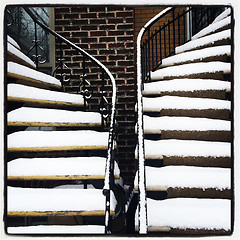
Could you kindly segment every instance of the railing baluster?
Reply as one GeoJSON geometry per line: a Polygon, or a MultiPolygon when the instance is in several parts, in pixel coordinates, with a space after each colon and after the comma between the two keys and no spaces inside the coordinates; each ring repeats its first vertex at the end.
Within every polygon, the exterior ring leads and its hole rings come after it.
{"type": "Polygon", "coordinates": [[[156,55],[155,53],[156,61],[156,65],[158,65],[158,46],[157,39],[158,41],[157,35],[157,31],[155,28],[155,41],[156,55]]]}
{"type": "Polygon", "coordinates": [[[172,12],[173,18],[173,47],[174,51],[173,49],[173,54],[175,54],[175,46],[176,48],[175,40],[176,42],[175,37],[175,21],[174,10],[174,8],[172,12]]]}
{"type": "Polygon", "coordinates": [[[180,31],[181,33],[180,24],[180,17],[178,12],[178,45],[182,44],[180,42],[180,35],[181,37],[180,31]]]}
{"type": "Polygon", "coordinates": [[[36,22],[34,22],[34,26],[35,36],[34,45],[35,43],[35,59],[36,69],[38,70],[39,65],[38,62],[38,41],[37,30],[37,26],[36,22]]]}
{"type": "Polygon", "coordinates": [[[104,73],[102,70],[101,79],[101,88],[100,93],[101,95],[100,104],[101,120],[101,125],[103,129],[104,127],[104,100],[105,88],[104,90],[105,82],[104,77],[104,73]]]}
{"type": "Polygon", "coordinates": [[[83,69],[82,79],[83,87],[82,86],[83,91],[84,103],[84,108],[86,111],[86,103],[87,105],[86,98],[86,91],[85,93],[86,89],[86,84],[85,80],[86,76],[86,71],[85,66],[86,68],[85,63],[85,55],[83,55],[82,69],[83,69]]]}
{"type": "Polygon", "coordinates": [[[63,79],[64,81],[63,76],[63,60],[64,62],[63,55],[62,42],[61,39],[59,44],[60,56],[59,60],[60,68],[60,81],[63,87],[63,79]]]}
{"type": "Polygon", "coordinates": [[[161,34],[162,36],[162,30],[160,26],[159,27],[159,39],[160,53],[160,62],[162,62],[162,39],[161,34]]]}
{"type": "Polygon", "coordinates": [[[152,53],[152,66],[151,70],[153,70],[155,66],[154,61],[154,43],[153,32],[151,35],[151,42],[152,42],[151,46],[152,50],[151,48],[152,52],[151,55],[152,53]]]}
{"type": "MultiPolygon", "coordinates": [[[[184,42],[186,42],[186,25],[185,27],[186,23],[185,14],[183,16],[183,20],[184,32],[184,42]]],[[[185,11],[183,12],[185,13],[185,11]]],[[[190,25],[189,27],[191,27],[190,25]]],[[[189,14],[190,14],[190,13],[189,12],[189,14]]],[[[186,17],[187,17],[187,16],[186,15],[186,17]]]]}
{"type": "Polygon", "coordinates": [[[168,57],[171,53],[171,33],[170,22],[168,19],[168,38],[169,48],[168,57]]]}
{"type": "Polygon", "coordinates": [[[165,22],[163,28],[164,26],[164,46],[165,58],[167,56],[166,49],[166,30],[165,29],[166,27],[165,22]]]}
{"type": "Polygon", "coordinates": [[[149,64],[148,69],[148,81],[152,80],[151,79],[150,73],[151,69],[151,64],[150,60],[151,62],[150,57],[150,27],[148,30],[148,66],[149,64]]]}

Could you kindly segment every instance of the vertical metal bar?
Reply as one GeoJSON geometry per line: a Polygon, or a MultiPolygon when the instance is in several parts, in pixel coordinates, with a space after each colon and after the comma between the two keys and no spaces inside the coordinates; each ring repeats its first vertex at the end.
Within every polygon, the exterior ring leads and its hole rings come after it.
{"type": "Polygon", "coordinates": [[[173,49],[173,54],[175,54],[175,46],[176,48],[175,40],[176,42],[175,37],[175,21],[174,10],[174,8],[172,12],[173,14],[173,47],[174,51],[173,49]]]}
{"type": "Polygon", "coordinates": [[[153,70],[155,66],[154,61],[154,44],[153,40],[154,42],[153,34],[152,32],[151,37],[151,42],[152,40],[151,46],[152,50],[151,48],[152,52],[152,69],[150,70],[153,70]]]}
{"type": "Polygon", "coordinates": [[[171,33],[170,22],[168,19],[168,37],[169,41],[168,39],[169,46],[169,50],[168,55],[169,57],[171,53],[171,33]]]}
{"type": "Polygon", "coordinates": [[[148,69],[148,79],[150,82],[151,78],[150,74],[151,68],[151,64],[150,60],[151,62],[150,57],[150,28],[148,28],[148,66],[149,64],[148,69]]]}
{"type": "MultiPolygon", "coordinates": [[[[192,26],[191,22],[191,18],[190,14],[191,16],[190,11],[188,15],[189,19],[189,34],[190,32],[189,36],[189,40],[191,40],[192,36],[192,31],[191,24],[192,26]]],[[[185,25],[185,24],[184,23],[184,25],[185,25]]]]}
{"type": "Polygon", "coordinates": [[[85,94],[86,86],[85,77],[86,79],[86,75],[85,72],[86,74],[85,67],[85,55],[83,55],[83,61],[82,65],[83,71],[82,77],[83,85],[82,90],[83,88],[84,105],[84,109],[86,110],[86,98],[85,94]]]}
{"type": "Polygon", "coordinates": [[[179,12],[178,15],[178,45],[180,45],[181,44],[180,39],[181,34],[180,33],[181,29],[180,28],[180,21],[179,12]]]}
{"type": "Polygon", "coordinates": [[[186,25],[185,27],[186,22],[185,15],[187,17],[186,13],[184,16],[183,14],[183,20],[184,34],[184,42],[186,42],[186,25]]]}
{"type": "Polygon", "coordinates": [[[158,41],[157,36],[157,31],[155,28],[155,41],[156,55],[155,53],[156,59],[156,65],[158,65],[158,48],[157,39],[158,41]]]}
{"type": "Polygon", "coordinates": [[[34,42],[35,44],[35,56],[36,54],[35,59],[36,68],[38,71],[39,66],[38,57],[38,42],[37,29],[37,25],[35,21],[34,24],[35,38],[34,42]]]}
{"type": "Polygon", "coordinates": [[[166,38],[165,33],[166,35],[166,30],[165,29],[166,27],[165,22],[163,28],[164,26],[164,46],[165,58],[167,54],[166,53],[166,38]]]}
{"type": "Polygon", "coordinates": [[[161,38],[162,30],[160,26],[159,27],[159,38],[160,52],[160,62],[162,62],[162,36],[161,38]]]}
{"type": "Polygon", "coordinates": [[[60,81],[63,88],[63,55],[62,44],[62,40],[60,40],[59,49],[60,47],[60,59],[59,57],[60,64],[59,62],[60,66],[60,81]]]}
{"type": "Polygon", "coordinates": [[[103,129],[104,127],[104,115],[103,117],[104,111],[103,113],[104,107],[104,98],[103,100],[105,92],[104,89],[105,84],[104,75],[104,71],[105,70],[101,69],[102,70],[101,79],[101,89],[100,94],[101,92],[100,108],[102,108],[101,115],[101,125],[103,129]]]}

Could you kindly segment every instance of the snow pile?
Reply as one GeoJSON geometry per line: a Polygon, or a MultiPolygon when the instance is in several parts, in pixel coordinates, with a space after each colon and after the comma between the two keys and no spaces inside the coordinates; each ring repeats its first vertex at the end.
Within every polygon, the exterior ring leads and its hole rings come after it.
{"type": "Polygon", "coordinates": [[[143,96],[145,94],[161,94],[161,92],[186,91],[189,91],[194,92],[192,91],[217,90],[224,90],[231,89],[231,84],[230,82],[211,79],[172,79],[174,80],[159,81],[147,83],[144,84],[143,96]]]}
{"type": "Polygon", "coordinates": [[[158,158],[161,156],[172,157],[170,156],[189,157],[231,157],[231,144],[227,142],[214,142],[208,141],[186,140],[168,139],[166,140],[159,140],[155,141],[149,140],[145,140],[145,150],[146,158],[158,158]]]}
{"type": "Polygon", "coordinates": [[[8,97],[19,98],[29,99],[33,99],[49,101],[53,101],[61,103],[67,103],[72,104],[83,105],[84,103],[83,96],[78,94],[73,94],[61,92],[57,92],[49,90],[41,89],[33,87],[26,86],[18,84],[8,84],[7,87],[7,91],[8,97]]]}
{"type": "Polygon", "coordinates": [[[188,228],[195,229],[203,229],[210,230],[219,229],[219,230],[223,229],[227,231],[231,229],[231,201],[223,199],[199,199],[179,198],[174,199],[170,199],[159,201],[148,199],[147,198],[147,202],[148,226],[168,226],[172,228],[177,228],[184,229],[188,228]]]}
{"type": "Polygon", "coordinates": [[[231,63],[222,62],[216,61],[212,62],[203,62],[184,64],[185,65],[172,66],[157,70],[153,72],[151,72],[151,80],[158,80],[163,79],[166,77],[182,76],[186,76],[196,74],[202,74],[219,72],[230,73],[231,69],[231,63]]]}
{"type": "Polygon", "coordinates": [[[230,7],[228,8],[218,16],[215,18],[215,20],[211,23],[215,23],[219,21],[220,21],[225,18],[231,14],[231,8],[230,7]]]}
{"type": "Polygon", "coordinates": [[[77,130],[75,131],[21,131],[9,134],[7,140],[9,149],[14,148],[23,148],[54,147],[83,147],[87,146],[92,147],[97,146],[101,146],[108,147],[108,132],[100,132],[88,130],[77,130]]]}
{"type": "MultiPolygon", "coordinates": [[[[146,167],[146,186],[149,187],[158,187],[158,186],[162,187],[185,188],[199,188],[203,189],[210,188],[214,188],[220,190],[227,189],[231,189],[231,170],[227,168],[198,167],[190,166],[167,166],[159,168],[151,167],[146,167]]],[[[138,174],[136,174],[135,182],[135,186],[139,185],[138,184],[138,180],[137,178],[138,174]]]]}
{"type": "Polygon", "coordinates": [[[26,77],[31,79],[35,81],[39,81],[44,83],[53,85],[59,87],[61,87],[61,82],[55,78],[51,76],[41,72],[35,70],[25,66],[12,62],[8,62],[7,69],[8,73],[14,74],[20,76],[26,77]]]}
{"type": "Polygon", "coordinates": [[[143,105],[144,111],[159,111],[163,109],[187,109],[185,110],[196,109],[202,110],[211,109],[223,109],[230,110],[231,104],[231,102],[226,100],[211,99],[205,98],[192,98],[188,97],[170,96],[161,96],[163,97],[148,98],[144,97],[143,100],[143,105]]]}
{"type": "MultiPolygon", "coordinates": [[[[105,171],[106,159],[102,157],[72,157],[70,158],[35,158],[27,159],[21,158],[10,161],[7,166],[8,176],[70,176],[76,175],[83,176],[96,175],[105,176],[105,171]]],[[[116,162],[115,162],[115,174],[117,175],[121,174],[116,162]]]]}
{"type": "Polygon", "coordinates": [[[93,112],[73,111],[54,109],[46,109],[26,107],[23,107],[9,112],[7,116],[8,122],[34,122],[55,123],[94,123],[101,124],[101,114],[99,113],[93,112]]]}
{"type": "MultiPolygon", "coordinates": [[[[29,188],[24,188],[8,187],[7,190],[7,212],[17,212],[21,211],[25,212],[32,211],[42,212],[49,211],[105,211],[105,206],[106,198],[102,193],[102,189],[51,189],[35,188],[37,189],[29,188]]],[[[111,204],[110,208],[114,211],[116,207],[116,200],[113,193],[111,191],[111,204]]]]}
{"type": "Polygon", "coordinates": [[[195,49],[199,47],[207,46],[211,44],[214,44],[214,42],[223,40],[230,39],[231,37],[231,30],[229,29],[227,30],[226,30],[216,33],[206,36],[205,36],[201,38],[190,41],[180,46],[175,48],[175,53],[177,54],[182,52],[191,50],[195,49]]]}
{"type": "Polygon", "coordinates": [[[20,49],[20,47],[16,41],[8,35],[7,36],[7,42],[8,42],[14,46],[15,47],[19,49],[20,49]]]}

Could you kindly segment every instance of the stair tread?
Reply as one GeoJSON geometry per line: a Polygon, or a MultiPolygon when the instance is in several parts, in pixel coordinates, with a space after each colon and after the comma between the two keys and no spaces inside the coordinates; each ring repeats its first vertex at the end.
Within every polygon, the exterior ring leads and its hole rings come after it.
{"type": "Polygon", "coordinates": [[[145,155],[146,159],[153,159],[158,158],[164,156],[169,157],[173,156],[186,157],[215,157],[213,158],[222,157],[230,157],[231,153],[231,144],[227,142],[215,142],[207,141],[189,140],[168,139],[164,140],[155,140],[157,141],[149,140],[144,140],[145,150],[145,155]]]}
{"type": "Polygon", "coordinates": [[[175,52],[176,54],[187,51],[196,49],[201,47],[205,47],[210,45],[214,45],[216,42],[229,39],[231,38],[231,31],[232,30],[228,29],[220,32],[211,34],[212,35],[205,36],[201,38],[193,40],[190,41],[182,45],[175,48],[175,52]]]}
{"type": "Polygon", "coordinates": [[[210,109],[223,109],[230,110],[231,104],[231,102],[226,100],[200,98],[180,97],[178,96],[161,96],[163,97],[159,97],[151,98],[143,97],[143,110],[146,111],[159,111],[163,109],[184,109],[188,110],[195,109],[203,110],[210,109]]]}
{"type": "Polygon", "coordinates": [[[13,38],[8,35],[7,36],[7,42],[8,42],[14,46],[15,47],[19,49],[20,50],[21,49],[19,45],[13,38]]]}
{"type": "Polygon", "coordinates": [[[106,150],[108,147],[108,132],[100,132],[89,130],[78,130],[74,131],[21,131],[9,134],[8,137],[8,151],[49,151],[78,150],[85,150],[89,149],[102,150],[106,150]]]}
{"type": "Polygon", "coordinates": [[[7,73],[8,77],[13,77],[13,78],[22,80],[26,82],[27,83],[37,83],[42,85],[46,85],[47,87],[51,87],[60,89],[61,87],[61,82],[55,78],[51,76],[46,74],[30,68],[17,63],[12,62],[8,62],[7,67],[7,73]]]}
{"type": "MultiPolygon", "coordinates": [[[[105,215],[106,199],[102,192],[102,189],[77,189],[79,188],[71,189],[62,189],[56,188],[52,189],[36,188],[27,188],[7,187],[8,202],[7,209],[9,216],[24,215],[30,215],[32,214],[37,216],[38,214],[43,216],[50,215],[55,215],[62,214],[67,215],[67,213],[71,214],[84,215],[105,215]],[[81,201],[82,198],[85,201],[81,201]]],[[[111,201],[110,208],[113,213],[116,206],[116,200],[114,196],[111,191],[111,201]]]]}
{"type": "Polygon", "coordinates": [[[227,8],[227,9],[222,12],[222,13],[218,15],[212,23],[215,23],[225,18],[231,14],[231,8],[227,8]]]}
{"type": "Polygon", "coordinates": [[[231,230],[231,201],[226,199],[203,199],[179,198],[163,200],[158,201],[147,198],[147,206],[148,226],[150,227],[167,226],[171,228],[178,228],[183,230],[188,228],[191,229],[221,230],[223,229],[227,231],[231,230]]]}
{"type": "Polygon", "coordinates": [[[227,90],[231,89],[231,83],[229,82],[219,80],[209,79],[172,79],[174,80],[158,81],[152,82],[144,84],[143,96],[145,95],[149,95],[160,94],[163,92],[185,91],[190,91],[213,90],[227,90]]]}
{"type": "Polygon", "coordinates": [[[7,89],[8,87],[8,100],[13,101],[29,102],[44,103],[55,105],[60,105],[79,106],[83,106],[84,104],[84,100],[82,95],[62,92],[58,92],[49,90],[32,87],[19,84],[8,84],[7,89]]]}
{"type": "Polygon", "coordinates": [[[226,56],[224,55],[230,56],[231,54],[231,46],[229,45],[224,45],[222,46],[218,46],[210,47],[198,50],[188,51],[190,52],[185,52],[174,55],[167,58],[163,59],[160,67],[162,68],[163,67],[169,66],[177,64],[182,64],[189,61],[195,61],[197,60],[202,61],[202,59],[207,58],[219,56],[226,56]]]}
{"type": "Polygon", "coordinates": [[[57,109],[35,108],[27,107],[23,107],[12,111],[7,114],[8,126],[44,126],[97,126],[101,126],[101,114],[96,112],[73,111],[57,109]]]}
{"type": "Polygon", "coordinates": [[[11,59],[11,61],[13,61],[21,64],[21,63],[26,66],[33,68],[36,68],[36,66],[34,62],[28,57],[17,48],[12,45],[13,44],[7,43],[7,48],[8,54],[11,59]]]}
{"type": "Polygon", "coordinates": [[[183,77],[200,74],[214,73],[218,72],[222,72],[226,74],[231,72],[231,63],[222,62],[218,61],[215,61],[211,62],[202,62],[183,64],[184,65],[171,66],[151,72],[151,80],[154,81],[159,80],[170,77],[183,77]]]}
{"type": "MultiPolygon", "coordinates": [[[[230,176],[231,172],[230,168],[222,168],[206,167],[184,166],[167,166],[159,168],[151,167],[146,166],[146,186],[147,190],[161,189],[176,188],[198,188],[202,189],[213,188],[217,190],[230,189],[231,187],[231,178],[230,176]]],[[[135,188],[138,184],[138,174],[136,174],[135,183],[135,188]]]]}
{"type": "MultiPolygon", "coordinates": [[[[105,173],[106,158],[102,157],[71,157],[69,158],[28,158],[30,159],[22,158],[16,159],[9,162],[7,167],[8,171],[8,179],[12,180],[17,179],[104,179],[105,173]]],[[[114,174],[116,178],[120,178],[120,171],[116,162],[114,174]]]]}

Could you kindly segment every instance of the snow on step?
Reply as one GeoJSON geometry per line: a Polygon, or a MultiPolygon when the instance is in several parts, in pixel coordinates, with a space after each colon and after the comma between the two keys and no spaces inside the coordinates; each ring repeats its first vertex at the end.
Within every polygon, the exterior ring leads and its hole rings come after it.
{"type": "Polygon", "coordinates": [[[184,229],[188,228],[193,229],[216,230],[223,230],[229,231],[231,227],[231,201],[224,199],[204,199],[176,198],[158,201],[147,198],[147,206],[148,226],[150,227],[167,226],[171,228],[175,228],[184,229]]]}
{"type": "Polygon", "coordinates": [[[163,109],[184,109],[188,110],[195,109],[203,110],[210,109],[223,109],[230,110],[231,105],[230,101],[214,99],[200,98],[180,97],[178,96],[161,96],[163,97],[159,97],[151,98],[143,97],[143,107],[144,111],[160,111],[163,109]]]}
{"type": "Polygon", "coordinates": [[[196,49],[197,48],[210,45],[215,43],[215,42],[224,40],[232,38],[231,37],[231,30],[229,29],[227,30],[226,30],[203,37],[198,39],[192,40],[182,45],[175,48],[175,52],[176,54],[187,51],[196,49]]]}
{"type": "MultiPolygon", "coordinates": [[[[147,189],[152,189],[157,188],[166,189],[171,187],[174,188],[201,188],[199,189],[213,188],[218,190],[229,189],[231,188],[231,170],[227,168],[200,167],[186,166],[167,166],[159,168],[151,167],[146,167],[146,185],[147,189]]],[[[135,182],[135,186],[139,185],[138,184],[138,174],[136,174],[135,182]]]]}
{"type": "Polygon", "coordinates": [[[12,62],[8,62],[7,68],[8,76],[15,77],[13,78],[18,78],[22,79],[23,77],[27,81],[42,83],[46,84],[47,85],[59,88],[61,88],[61,84],[60,81],[53,77],[44,73],[38,71],[25,66],[21,65],[17,63],[12,62]]]}
{"type": "Polygon", "coordinates": [[[227,142],[215,142],[207,141],[187,140],[168,139],[164,140],[144,140],[145,147],[145,151],[146,159],[158,159],[164,156],[169,157],[173,156],[186,157],[215,157],[213,158],[222,157],[230,157],[231,153],[231,144],[227,142]]]}
{"type": "Polygon", "coordinates": [[[40,225],[36,226],[30,226],[12,227],[8,227],[6,231],[10,234],[104,234],[105,232],[105,226],[95,225],[67,225],[69,226],[61,225],[40,225]]]}
{"type": "Polygon", "coordinates": [[[231,24],[231,16],[227,17],[223,19],[211,24],[205,28],[203,29],[192,37],[192,40],[197,39],[212,33],[231,24]]]}
{"type": "Polygon", "coordinates": [[[18,43],[12,38],[8,35],[7,36],[7,42],[9,42],[11,44],[15,47],[19,49],[20,49],[20,47],[18,43]]]}
{"type": "Polygon", "coordinates": [[[8,54],[13,55],[14,58],[19,59],[19,61],[23,61],[22,62],[27,64],[28,65],[33,68],[36,68],[36,66],[34,62],[28,57],[24,54],[17,48],[12,45],[13,44],[7,43],[7,48],[8,54]]]}
{"type": "Polygon", "coordinates": [[[216,61],[212,62],[201,62],[185,64],[184,65],[172,66],[157,70],[153,72],[151,72],[151,80],[160,80],[169,77],[182,77],[190,75],[200,74],[213,73],[217,72],[230,73],[231,69],[231,63],[222,62],[216,61]]]}
{"type": "MultiPolygon", "coordinates": [[[[31,179],[35,178],[38,179],[42,178],[43,179],[52,178],[54,177],[60,179],[85,179],[83,178],[91,179],[103,179],[105,175],[106,158],[100,157],[72,157],[68,158],[28,158],[30,159],[22,158],[16,159],[9,162],[7,167],[8,175],[8,179],[24,178],[28,177],[31,179]]],[[[119,177],[120,171],[118,167],[117,163],[115,163],[115,168],[114,172],[115,176],[119,177]]]]}
{"type": "Polygon", "coordinates": [[[211,23],[215,23],[219,21],[220,21],[225,18],[231,14],[231,8],[227,8],[227,9],[218,16],[217,16],[213,22],[211,23]]]}
{"type": "Polygon", "coordinates": [[[107,149],[108,143],[108,132],[100,132],[88,130],[78,130],[74,131],[21,131],[13,133],[8,135],[8,151],[35,151],[42,150],[46,151],[57,150],[74,150],[97,149],[107,149]]]}
{"type": "Polygon", "coordinates": [[[194,92],[192,91],[217,90],[229,90],[231,87],[231,83],[226,81],[217,80],[211,79],[172,79],[174,80],[158,81],[154,82],[146,83],[144,85],[143,95],[157,94],[161,94],[161,92],[186,91],[189,91],[194,92]]]}
{"type": "Polygon", "coordinates": [[[143,117],[144,127],[144,133],[161,133],[162,130],[169,131],[167,130],[174,131],[230,131],[231,129],[231,122],[226,120],[210,119],[206,118],[202,118],[180,117],[170,117],[166,116],[158,117],[152,117],[144,115],[143,117]]]}
{"type": "Polygon", "coordinates": [[[229,45],[224,45],[222,46],[218,46],[210,47],[198,50],[193,51],[185,52],[171,56],[162,60],[161,68],[162,67],[164,67],[177,64],[180,64],[188,61],[201,60],[205,58],[215,57],[220,56],[228,55],[228,57],[231,53],[231,46],[229,45]]]}
{"type": "Polygon", "coordinates": [[[94,112],[72,111],[57,109],[34,108],[28,107],[23,107],[12,111],[8,113],[7,117],[8,121],[8,125],[12,126],[15,125],[25,125],[27,124],[37,126],[35,125],[59,126],[80,126],[84,125],[84,126],[88,125],[92,126],[97,125],[101,125],[101,114],[94,112]]]}
{"type": "Polygon", "coordinates": [[[20,100],[21,101],[28,101],[33,102],[48,103],[57,104],[83,106],[84,102],[83,96],[78,94],[72,94],[68,93],[51,91],[52,90],[41,89],[33,87],[17,84],[8,84],[7,87],[8,100],[16,101],[20,100]]]}
{"type": "MultiPolygon", "coordinates": [[[[20,215],[29,212],[39,212],[44,214],[44,212],[55,212],[62,211],[79,212],[84,212],[78,215],[80,215],[90,211],[95,212],[96,215],[99,210],[102,215],[105,211],[106,198],[103,194],[101,189],[61,189],[27,188],[7,187],[7,207],[8,215],[15,215],[17,211],[20,215]]],[[[111,202],[110,207],[111,211],[114,211],[116,207],[116,200],[112,192],[111,194],[111,202]]]]}

